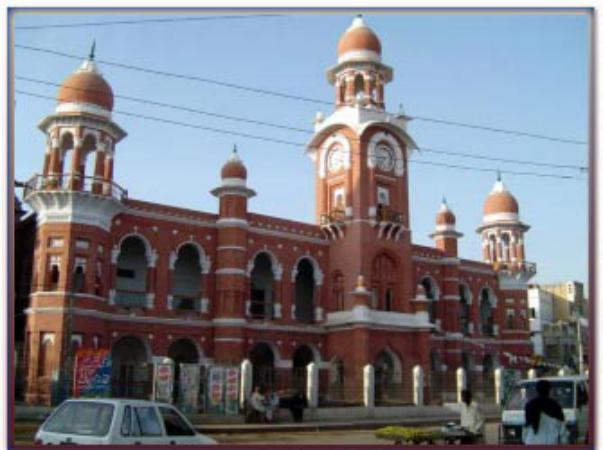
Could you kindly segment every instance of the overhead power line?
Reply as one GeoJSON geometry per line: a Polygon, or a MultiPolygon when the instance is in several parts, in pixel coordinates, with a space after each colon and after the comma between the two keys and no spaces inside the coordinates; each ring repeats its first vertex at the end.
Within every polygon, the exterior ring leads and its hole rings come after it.
{"type": "Polygon", "coordinates": [[[166,18],[131,20],[110,21],[90,22],[86,22],[67,24],[26,25],[22,26],[16,26],[15,30],[35,30],[53,28],[70,28],[94,26],[136,25],[143,25],[157,23],[190,22],[225,20],[245,20],[261,18],[267,18],[282,17],[286,14],[253,14],[249,15],[224,15],[214,16],[192,17],[166,18]]]}
{"type": "MultiPolygon", "coordinates": [[[[242,137],[261,141],[270,142],[298,147],[305,148],[307,144],[300,142],[290,141],[282,139],[246,133],[225,129],[190,123],[126,111],[114,110],[114,113],[156,122],[196,129],[204,130],[216,133],[242,137]]],[[[410,163],[416,163],[451,168],[484,172],[498,172],[499,169],[460,165],[429,161],[410,160],[410,163]]],[[[549,178],[566,179],[572,179],[585,181],[585,178],[568,175],[564,175],[547,173],[505,170],[504,173],[508,174],[549,178]]],[[[53,97],[20,90],[15,90],[16,93],[32,97],[49,100],[55,100],[53,97]]]]}
{"type": "MultiPolygon", "coordinates": [[[[115,97],[135,102],[198,114],[223,119],[266,126],[281,129],[308,134],[313,134],[313,130],[303,128],[252,119],[206,111],[194,108],[135,97],[114,94],[115,97]]],[[[540,162],[485,156],[455,151],[443,150],[420,146],[419,150],[433,153],[472,159],[500,162],[510,164],[532,165],[533,166],[578,170],[583,172],[587,170],[587,167],[568,164],[559,164],[540,162]]],[[[71,86],[65,84],[16,75],[15,79],[29,82],[82,92],[99,93],[99,91],[71,86]]]]}
{"type": "MultiPolygon", "coordinates": [[[[98,62],[107,65],[116,67],[155,75],[206,83],[244,91],[287,99],[331,106],[333,102],[320,99],[292,94],[244,85],[237,84],[214,79],[165,71],[110,61],[97,59],[98,62]]],[[[558,142],[567,144],[582,145],[586,145],[587,142],[579,140],[533,133],[521,130],[515,130],[490,126],[416,115],[409,115],[409,118],[416,120],[446,125],[475,129],[503,134],[558,142]]],[[[15,44],[15,48],[44,53],[68,58],[82,60],[82,56],[44,48],[15,44]]]]}

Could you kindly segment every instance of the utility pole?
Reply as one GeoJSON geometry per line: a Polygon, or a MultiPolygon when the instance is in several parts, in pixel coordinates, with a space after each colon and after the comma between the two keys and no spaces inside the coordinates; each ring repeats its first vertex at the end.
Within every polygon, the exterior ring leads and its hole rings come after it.
{"type": "Polygon", "coordinates": [[[577,331],[576,336],[577,334],[577,341],[578,359],[579,357],[578,366],[579,374],[583,374],[584,373],[583,354],[583,350],[581,334],[581,319],[579,315],[578,316],[577,320],[576,318],[577,331]]]}

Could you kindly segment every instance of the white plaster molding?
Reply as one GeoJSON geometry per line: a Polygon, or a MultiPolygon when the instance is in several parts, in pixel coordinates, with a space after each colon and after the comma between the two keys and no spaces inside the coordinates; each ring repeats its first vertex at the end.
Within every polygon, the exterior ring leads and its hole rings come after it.
{"type": "Polygon", "coordinates": [[[324,318],[323,315],[323,313],[324,311],[322,307],[317,307],[319,306],[315,307],[315,313],[316,321],[322,322],[324,318]]]}
{"type": "Polygon", "coordinates": [[[152,309],[154,307],[155,293],[147,293],[146,295],[147,303],[147,307],[148,309],[152,309]]]}
{"type": "Polygon", "coordinates": [[[169,253],[169,268],[170,270],[174,270],[175,269],[175,265],[178,258],[177,252],[173,251],[169,253]]]}
{"type": "Polygon", "coordinates": [[[274,314],[275,318],[279,319],[282,318],[282,305],[280,302],[274,304],[274,314]]]}
{"type": "Polygon", "coordinates": [[[108,303],[111,305],[115,305],[115,301],[116,293],[115,289],[111,289],[110,291],[109,289],[109,299],[108,303]]]}
{"type": "Polygon", "coordinates": [[[381,62],[381,57],[376,51],[370,50],[362,49],[364,50],[352,50],[345,52],[338,57],[338,64],[346,62],[360,61],[363,62],[367,61],[374,62],[381,62]]]}
{"type": "Polygon", "coordinates": [[[216,226],[221,227],[248,227],[249,225],[247,220],[246,219],[234,218],[220,218],[215,222],[216,226]]]}
{"type": "Polygon", "coordinates": [[[222,186],[227,187],[246,187],[246,180],[242,178],[232,178],[226,177],[228,178],[222,178],[221,180],[222,186]]]}
{"type": "Polygon", "coordinates": [[[428,329],[434,327],[426,319],[426,315],[416,314],[400,313],[389,311],[381,311],[370,309],[364,306],[358,305],[350,310],[327,313],[325,327],[328,328],[354,324],[377,325],[399,328],[423,328],[428,329]]]}
{"type": "Polygon", "coordinates": [[[401,177],[404,173],[405,167],[402,149],[401,148],[397,140],[389,132],[376,132],[371,138],[368,143],[367,165],[370,169],[377,167],[377,159],[376,152],[378,144],[384,141],[388,143],[394,153],[394,173],[397,177],[401,177]]]}
{"type": "Polygon", "coordinates": [[[202,298],[200,302],[201,312],[202,313],[208,313],[209,311],[209,306],[210,300],[207,298],[202,298]]]}
{"type": "Polygon", "coordinates": [[[244,342],[244,339],[243,338],[235,337],[216,337],[215,339],[214,337],[214,342],[225,342],[240,343],[244,342]]]}
{"type": "Polygon", "coordinates": [[[239,275],[246,276],[247,274],[245,270],[244,269],[234,268],[220,268],[222,269],[217,269],[214,274],[221,275],[239,275]]]}
{"type": "Polygon", "coordinates": [[[62,114],[69,113],[67,114],[78,113],[87,113],[96,115],[111,120],[112,116],[111,111],[97,105],[89,103],[69,102],[61,103],[55,108],[55,114],[62,114]]]}
{"type": "Polygon", "coordinates": [[[321,146],[319,151],[318,168],[318,174],[321,179],[325,179],[327,172],[327,167],[328,163],[327,160],[330,150],[336,145],[340,144],[343,158],[343,169],[347,171],[351,166],[351,149],[349,141],[345,136],[339,133],[335,133],[328,137],[321,146]]]}
{"type": "Polygon", "coordinates": [[[247,251],[246,247],[240,246],[226,245],[224,246],[218,246],[216,250],[219,251],[228,251],[226,250],[237,251],[245,252],[247,251]]]}

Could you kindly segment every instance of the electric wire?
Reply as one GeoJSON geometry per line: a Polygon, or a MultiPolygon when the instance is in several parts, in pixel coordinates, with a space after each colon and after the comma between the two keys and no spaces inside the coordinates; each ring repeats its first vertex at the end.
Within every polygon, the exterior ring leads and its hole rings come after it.
{"type": "MultiPolygon", "coordinates": [[[[122,63],[99,59],[98,62],[104,64],[115,67],[147,73],[155,75],[206,83],[259,94],[312,103],[326,105],[332,105],[332,102],[324,100],[260,88],[192,75],[181,74],[122,63]]],[[[521,130],[513,130],[509,129],[442,119],[418,115],[409,115],[408,117],[412,119],[451,126],[461,127],[511,135],[577,145],[586,145],[587,142],[579,140],[533,133],[521,130]]],[[[38,47],[15,44],[15,48],[55,55],[73,59],[81,60],[83,56],[38,47]]]]}
{"type": "MultiPolygon", "coordinates": [[[[211,112],[189,107],[135,97],[114,94],[114,97],[140,103],[193,113],[223,119],[260,125],[308,134],[313,134],[312,130],[269,122],[211,112]]],[[[509,164],[532,165],[532,166],[579,170],[581,172],[586,172],[588,169],[584,166],[565,164],[560,164],[503,158],[472,154],[455,151],[435,149],[429,147],[419,146],[419,150],[434,153],[472,159],[500,162],[509,164]]],[[[59,87],[76,91],[94,93],[102,93],[96,90],[80,88],[59,83],[16,75],[14,79],[50,86],[59,87]]]]}
{"type": "MultiPolygon", "coordinates": [[[[114,113],[146,120],[195,129],[200,129],[221,134],[242,137],[261,141],[270,142],[304,148],[308,146],[304,143],[246,133],[225,129],[196,124],[147,115],[114,109],[114,113]]],[[[444,163],[431,161],[415,160],[411,160],[410,163],[416,163],[435,166],[451,168],[484,172],[503,172],[507,174],[571,180],[572,179],[586,181],[585,178],[566,175],[536,172],[503,170],[497,169],[444,163]]],[[[15,93],[47,100],[56,100],[53,97],[15,89],[15,93]]],[[[361,152],[353,152],[359,155],[361,152]]],[[[394,160],[399,161],[399,159],[394,160]]]]}
{"type": "Polygon", "coordinates": [[[222,20],[234,20],[243,19],[247,20],[251,19],[262,18],[283,17],[286,14],[254,14],[252,15],[227,15],[215,16],[193,17],[168,18],[156,19],[125,20],[115,21],[85,22],[69,24],[26,25],[13,27],[17,30],[34,30],[54,28],[71,28],[93,26],[137,25],[143,25],[155,23],[191,22],[222,20]]]}

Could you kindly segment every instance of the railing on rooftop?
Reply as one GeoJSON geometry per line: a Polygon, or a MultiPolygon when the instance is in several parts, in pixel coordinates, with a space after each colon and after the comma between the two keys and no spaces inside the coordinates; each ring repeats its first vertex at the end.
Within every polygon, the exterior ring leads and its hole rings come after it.
{"type": "Polygon", "coordinates": [[[334,223],[343,224],[345,217],[345,211],[340,209],[335,209],[326,214],[322,214],[320,221],[321,225],[328,225],[334,223]]]}
{"type": "Polygon", "coordinates": [[[402,213],[386,208],[378,208],[377,211],[376,216],[378,222],[389,222],[398,224],[402,224],[404,217],[402,213]]]}
{"type": "Polygon", "coordinates": [[[116,183],[100,177],[88,176],[78,174],[46,175],[36,174],[24,184],[24,199],[30,195],[39,192],[46,191],[50,192],[55,191],[72,191],[89,193],[94,195],[111,197],[123,202],[127,197],[127,191],[116,183]]]}

